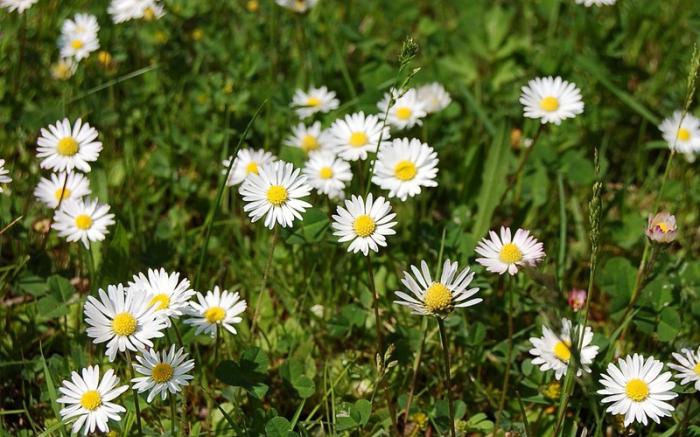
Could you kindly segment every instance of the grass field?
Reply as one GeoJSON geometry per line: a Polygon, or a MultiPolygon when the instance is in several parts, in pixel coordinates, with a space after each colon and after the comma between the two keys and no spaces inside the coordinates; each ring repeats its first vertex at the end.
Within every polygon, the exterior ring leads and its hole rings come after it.
{"type": "Polygon", "coordinates": [[[118,435],[317,436],[327,435],[606,436],[700,436],[700,180],[694,155],[700,152],[700,126],[695,81],[700,60],[695,45],[700,39],[700,4],[695,0],[617,0],[616,4],[587,7],[572,0],[354,1],[324,0],[302,12],[309,2],[261,0],[190,1],[184,0],[40,0],[21,12],[7,8],[27,0],[0,0],[0,267],[0,436],[65,436],[93,425],[96,434],[118,435]],[[129,383],[135,377],[175,387],[177,365],[143,370],[145,346],[161,351],[182,349],[193,362],[183,386],[163,399],[129,383]],[[296,188],[270,175],[284,167],[240,165],[249,150],[307,170],[319,156],[291,143],[322,148],[335,167],[326,175],[314,166],[296,188]],[[559,76],[580,91],[581,111],[572,94],[538,95],[533,113],[526,113],[520,96],[534,78],[559,76]],[[119,378],[112,398],[103,387],[70,383],[72,373],[94,366],[119,378]],[[51,175],[67,169],[89,185],[88,198],[108,206],[113,219],[89,212],[63,174],[51,175]],[[361,112],[376,116],[376,135],[342,137],[345,116],[361,112]],[[345,201],[370,195],[389,202],[393,218],[357,211],[345,201]],[[401,137],[437,159],[433,169],[416,164],[395,146],[401,137]],[[430,111],[419,86],[440,83],[451,97],[430,111]],[[96,139],[48,129],[65,118],[70,128],[80,119],[96,130],[96,139]],[[239,306],[196,299],[216,287],[239,295],[239,306]],[[532,245],[519,237],[483,244],[503,227],[530,231],[532,245]],[[341,168],[353,178],[324,193],[306,184],[338,176],[341,168]],[[294,128],[319,121],[324,134],[289,140],[294,128]],[[337,106],[320,97],[296,94],[323,85],[336,94],[337,106]],[[147,279],[149,269],[161,269],[190,284],[147,279]],[[65,27],[78,12],[95,16],[99,31],[87,24],[65,27]],[[251,220],[251,210],[265,204],[279,221],[251,220]],[[467,267],[475,276],[451,279],[438,273],[467,267]],[[677,110],[679,119],[670,122],[670,141],[658,127],[677,110]],[[387,184],[403,189],[424,180],[419,193],[399,194],[387,184]],[[136,17],[115,20],[119,3],[136,17]],[[646,366],[622,360],[633,353],[644,357],[646,366]],[[538,117],[568,114],[568,118],[544,124],[538,117]],[[298,102],[313,114],[300,119],[298,102]],[[421,261],[432,274],[422,283],[421,261]],[[301,220],[285,208],[299,205],[301,220]],[[343,231],[357,242],[338,241],[343,231]]]}

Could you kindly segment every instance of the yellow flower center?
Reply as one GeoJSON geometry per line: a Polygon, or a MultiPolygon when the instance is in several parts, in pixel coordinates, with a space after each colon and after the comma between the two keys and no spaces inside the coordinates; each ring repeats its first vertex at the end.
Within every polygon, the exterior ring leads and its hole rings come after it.
{"type": "Polygon", "coordinates": [[[259,6],[259,4],[257,0],[249,0],[247,3],[247,8],[249,12],[255,12],[258,10],[259,6]]]}
{"type": "Polygon", "coordinates": [[[304,151],[308,153],[309,152],[315,150],[319,148],[319,144],[315,136],[309,135],[305,135],[302,139],[301,143],[301,147],[304,151]]]}
{"type": "Polygon", "coordinates": [[[89,411],[93,411],[97,409],[102,403],[101,395],[98,391],[94,390],[87,391],[81,396],[80,403],[82,407],[89,411]]]}
{"type": "Polygon", "coordinates": [[[307,106],[314,107],[318,106],[321,104],[321,100],[317,97],[309,97],[306,102],[307,106]]]}
{"type": "Polygon", "coordinates": [[[73,49],[79,49],[83,47],[83,43],[82,40],[78,39],[75,39],[71,41],[70,44],[73,49]]]}
{"type": "Polygon", "coordinates": [[[70,137],[65,137],[59,140],[57,144],[57,151],[60,155],[65,156],[71,156],[75,155],[78,151],[79,147],[78,142],[74,138],[70,137]]]}
{"type": "Polygon", "coordinates": [[[559,101],[556,97],[550,96],[546,97],[544,97],[540,102],[540,108],[545,111],[550,112],[556,111],[559,107],[559,101]]]}
{"type": "Polygon", "coordinates": [[[353,147],[360,147],[365,146],[368,142],[368,136],[363,132],[353,132],[350,137],[349,140],[349,144],[353,147]]]}
{"type": "Polygon", "coordinates": [[[424,296],[424,306],[431,312],[441,312],[446,310],[449,308],[452,301],[452,293],[446,286],[438,282],[434,282],[428,288],[424,296]]]}
{"type": "Polygon", "coordinates": [[[126,312],[122,312],[117,314],[112,321],[112,329],[114,333],[120,336],[127,336],[131,335],[136,331],[137,323],[136,319],[131,314],[126,312]]]}
{"type": "Polygon", "coordinates": [[[247,175],[251,173],[258,174],[258,164],[255,162],[251,161],[246,167],[246,175],[247,175]]]}
{"type": "Polygon", "coordinates": [[[677,135],[678,139],[682,141],[686,141],[690,140],[691,136],[690,131],[684,128],[680,128],[677,135]]]}
{"type": "Polygon", "coordinates": [[[626,384],[625,391],[628,397],[634,401],[638,402],[642,402],[648,397],[649,393],[649,388],[646,382],[640,379],[634,378],[636,379],[632,379],[626,384]]]}
{"type": "Polygon", "coordinates": [[[333,177],[333,171],[331,167],[325,166],[327,167],[322,167],[319,171],[319,175],[321,179],[329,179],[333,177]]]}
{"type": "Polygon", "coordinates": [[[146,21],[152,21],[155,17],[155,11],[150,7],[146,7],[143,12],[143,16],[146,21]]]}
{"type": "Polygon", "coordinates": [[[169,364],[161,362],[155,365],[152,370],[152,379],[157,383],[163,383],[167,382],[172,378],[174,371],[173,367],[169,364]]]}
{"type": "Polygon", "coordinates": [[[570,346],[570,342],[566,341],[560,341],[555,344],[553,349],[553,353],[555,357],[564,362],[568,362],[571,356],[570,346]]]}
{"type": "Polygon", "coordinates": [[[91,217],[85,214],[81,214],[75,217],[75,224],[77,228],[81,230],[85,230],[89,229],[92,225],[93,221],[91,217]]]}
{"type": "Polygon", "coordinates": [[[700,362],[696,364],[693,369],[695,373],[699,376],[700,376],[700,362]]]}
{"type": "Polygon", "coordinates": [[[154,296],[149,302],[149,306],[156,306],[156,310],[163,310],[168,308],[170,304],[170,298],[168,294],[164,293],[161,293],[154,296]]]}
{"type": "Polygon", "coordinates": [[[204,316],[209,323],[214,324],[219,322],[224,319],[225,315],[226,315],[225,310],[221,307],[215,306],[209,308],[205,311],[204,316]]]}
{"type": "Polygon", "coordinates": [[[406,107],[399,107],[396,111],[396,117],[401,120],[406,120],[410,118],[412,114],[412,110],[410,108],[406,107]]]}
{"type": "Polygon", "coordinates": [[[523,255],[519,248],[513,243],[506,243],[502,248],[499,254],[499,259],[503,262],[508,264],[512,264],[520,261],[523,257],[523,255]]]}
{"type": "Polygon", "coordinates": [[[267,192],[267,198],[270,203],[275,206],[279,206],[283,204],[287,201],[288,197],[288,192],[286,188],[280,185],[272,185],[267,192]]]}
{"type": "Polygon", "coordinates": [[[666,233],[670,231],[670,229],[667,223],[663,222],[660,222],[656,224],[656,226],[662,233],[666,233]]]}
{"type": "Polygon", "coordinates": [[[551,381],[546,387],[543,392],[545,396],[546,396],[551,399],[557,399],[560,397],[561,389],[561,384],[557,381],[551,381]]]}
{"type": "Polygon", "coordinates": [[[71,190],[67,188],[60,188],[56,190],[54,194],[57,201],[61,201],[61,199],[65,199],[69,198],[71,194],[71,190]]]}
{"type": "Polygon", "coordinates": [[[396,178],[402,181],[408,181],[413,179],[416,175],[417,169],[414,163],[410,161],[406,160],[402,160],[395,165],[394,172],[396,178]]]}
{"type": "Polygon", "coordinates": [[[367,237],[374,233],[376,228],[376,224],[374,220],[370,216],[366,215],[360,215],[353,221],[353,228],[356,234],[361,237],[367,237]]]}

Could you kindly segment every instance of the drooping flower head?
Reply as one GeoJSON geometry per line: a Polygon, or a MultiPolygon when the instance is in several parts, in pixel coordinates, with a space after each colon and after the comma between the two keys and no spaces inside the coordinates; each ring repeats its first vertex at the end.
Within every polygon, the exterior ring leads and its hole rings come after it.
{"type": "Polygon", "coordinates": [[[581,310],[584,306],[586,302],[587,294],[586,290],[577,289],[573,289],[568,292],[568,297],[567,301],[570,308],[575,312],[581,310]]]}
{"type": "Polygon", "coordinates": [[[436,179],[438,170],[437,165],[439,161],[433,148],[417,139],[400,138],[382,144],[377,156],[372,181],[381,188],[389,191],[389,197],[397,197],[404,202],[409,197],[414,197],[421,193],[422,187],[434,187],[438,185],[436,179]]]}
{"type": "Polygon", "coordinates": [[[146,400],[150,403],[159,393],[164,401],[169,393],[174,395],[181,391],[181,387],[188,385],[193,376],[188,373],[194,368],[194,360],[187,360],[188,356],[183,347],[177,350],[172,344],[169,350],[157,351],[150,349],[145,351],[140,355],[136,355],[136,361],[133,365],[135,371],[144,376],[132,378],[133,387],[140,393],[150,391],[146,400]]]}
{"type": "MultiPolygon", "coordinates": [[[[572,354],[572,347],[578,346],[572,343],[580,338],[582,331],[581,326],[572,327],[572,322],[567,319],[562,319],[562,328],[559,336],[547,327],[543,326],[543,337],[534,337],[529,339],[533,347],[529,352],[535,357],[531,362],[539,366],[542,371],[554,370],[556,379],[559,380],[567,371],[572,354]]],[[[590,374],[590,365],[598,353],[598,346],[592,345],[593,335],[591,328],[586,326],[581,344],[581,350],[579,358],[582,368],[578,368],[576,375],[581,376],[583,369],[590,374]]]]}
{"type": "Polygon", "coordinates": [[[477,262],[487,268],[488,272],[503,274],[507,272],[511,275],[515,275],[518,271],[519,267],[536,265],[545,255],[543,248],[543,244],[530,235],[529,231],[522,229],[518,229],[513,237],[510,228],[505,227],[501,227],[500,232],[500,236],[494,231],[489,231],[489,237],[484,237],[475,249],[476,253],[482,257],[476,259],[477,262]]]}
{"type": "Polygon", "coordinates": [[[207,291],[206,295],[197,292],[197,301],[190,302],[190,307],[188,313],[191,317],[185,320],[185,323],[196,327],[195,334],[205,333],[215,338],[217,331],[217,326],[220,326],[233,334],[238,333],[233,325],[242,322],[240,315],[246,310],[247,306],[246,301],[241,299],[238,292],[230,292],[226,290],[221,291],[216,285],[213,291],[207,291]]]}
{"type": "Polygon", "coordinates": [[[675,216],[674,216],[667,212],[660,212],[653,216],[650,215],[648,219],[648,225],[646,232],[647,237],[651,240],[658,243],[670,243],[676,240],[677,234],[677,228],[675,216]]]}
{"type": "Polygon", "coordinates": [[[552,123],[559,125],[561,121],[583,113],[584,107],[580,91],[575,84],[566,81],[559,77],[550,77],[532,79],[527,85],[522,87],[522,93],[519,100],[524,108],[524,116],[529,118],[540,119],[542,123],[552,123]]]}
{"type": "Polygon", "coordinates": [[[410,307],[413,314],[424,315],[434,315],[443,317],[450,313],[454,308],[461,308],[475,305],[484,300],[480,298],[469,299],[479,291],[478,287],[468,288],[474,276],[468,267],[464,268],[455,279],[458,269],[458,263],[445,260],[439,282],[432,279],[426,261],[421,261],[421,270],[415,266],[411,266],[412,275],[408,272],[404,272],[402,283],[412,294],[408,294],[401,291],[395,291],[397,298],[394,303],[410,307]]]}
{"type": "Polygon", "coordinates": [[[380,246],[386,247],[386,236],[397,233],[393,228],[397,224],[392,220],[397,216],[392,211],[391,205],[382,197],[378,197],[375,201],[371,193],[365,198],[353,195],[350,200],[345,200],[345,207],[339,206],[333,218],[332,228],[335,236],[339,237],[339,242],[351,242],[347,250],[354,253],[362,252],[366,257],[370,250],[378,252],[380,246]]]}
{"type": "Polygon", "coordinates": [[[618,359],[617,364],[610,363],[599,382],[605,387],[597,392],[607,397],[602,398],[602,403],[611,403],[605,411],[615,415],[624,415],[624,427],[636,421],[647,426],[648,418],[659,424],[662,417],[671,415],[674,410],[673,404],[666,402],[678,396],[672,391],[676,384],[671,380],[671,372],[661,373],[663,366],[662,362],[651,357],[646,358],[638,354],[634,354],[618,359]]]}

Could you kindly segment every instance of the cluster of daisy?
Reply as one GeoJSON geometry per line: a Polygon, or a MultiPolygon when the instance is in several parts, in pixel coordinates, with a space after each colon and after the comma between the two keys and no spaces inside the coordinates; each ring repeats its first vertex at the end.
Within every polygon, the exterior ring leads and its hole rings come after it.
{"type": "Polygon", "coordinates": [[[82,60],[86,58],[100,47],[98,36],[98,32],[100,27],[95,16],[90,14],[82,13],[78,13],[72,18],[66,19],[63,23],[58,44],[60,51],[60,60],[54,67],[54,76],[58,78],[68,78],[76,71],[78,63],[82,60]]]}
{"type": "Polygon", "coordinates": [[[108,11],[114,23],[120,23],[132,20],[142,19],[147,21],[151,21],[160,18],[165,14],[164,9],[159,0],[112,0],[108,9],[108,11]]]}
{"type": "MultiPolygon", "coordinates": [[[[239,293],[220,290],[218,286],[204,294],[192,290],[188,278],[181,279],[179,273],[169,273],[162,268],[158,270],[149,269],[146,274],[139,273],[125,286],[121,284],[107,286],[106,290],[98,289],[98,297],[88,296],[84,309],[87,326],[87,334],[95,344],[106,343],[105,354],[110,362],[114,362],[118,353],[127,353],[127,361],[138,375],[131,378],[132,388],[140,393],[148,392],[147,402],[151,403],[158,395],[163,401],[170,395],[180,393],[193,377],[190,373],[195,365],[184,348],[170,345],[158,350],[154,346],[154,340],[164,336],[164,330],[173,327],[179,339],[180,335],[175,324],[180,317],[185,316],[184,324],[195,327],[195,335],[204,333],[216,338],[222,328],[233,334],[237,332],[234,325],[242,321],[241,314],[247,309],[246,301],[241,299],[239,293]],[[134,351],[136,361],[132,363],[128,355],[134,351]]],[[[59,412],[65,422],[73,424],[73,432],[91,433],[96,429],[107,433],[109,420],[119,421],[125,409],[112,401],[129,388],[125,385],[118,387],[119,379],[110,368],[101,379],[98,365],[82,369],[81,374],[73,372],[70,380],[65,380],[59,390],[63,395],[58,401],[66,406],[59,412]]]]}

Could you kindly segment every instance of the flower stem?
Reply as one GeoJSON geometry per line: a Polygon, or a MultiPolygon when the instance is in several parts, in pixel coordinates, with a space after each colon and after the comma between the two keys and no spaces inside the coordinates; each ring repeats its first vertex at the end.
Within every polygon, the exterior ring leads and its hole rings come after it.
{"type": "Polygon", "coordinates": [[[259,293],[256,302],[250,333],[251,337],[253,336],[256,328],[259,314],[262,297],[264,293],[268,277],[272,262],[274,252],[276,245],[277,240],[278,228],[276,227],[273,232],[272,239],[268,256],[259,293]]]}
{"type": "Polygon", "coordinates": [[[381,325],[381,320],[379,310],[379,297],[376,289],[372,265],[371,259],[371,255],[366,256],[367,263],[368,275],[370,291],[372,292],[375,321],[377,345],[377,354],[383,357],[384,351],[384,340],[381,325]]]}
{"type": "MultiPolygon", "coordinates": [[[[138,436],[142,436],[143,434],[142,428],[140,407],[138,395],[136,389],[132,387],[132,393],[133,395],[136,414],[137,422],[137,432],[138,436]]],[[[134,372],[131,359],[131,355],[128,350],[126,353],[127,366],[127,370],[126,375],[127,382],[130,386],[131,375],[132,377],[134,372]]]]}
{"type": "Polygon", "coordinates": [[[443,361],[446,387],[450,420],[450,436],[455,437],[456,435],[454,405],[451,392],[452,386],[450,372],[450,366],[449,345],[447,341],[447,336],[444,324],[444,320],[439,317],[437,319],[440,335],[443,353],[443,361]]]}
{"type": "MultiPolygon", "coordinates": [[[[408,422],[409,415],[417,380],[418,371],[420,366],[427,336],[427,330],[428,326],[427,322],[427,318],[423,318],[422,325],[422,332],[421,341],[418,353],[414,362],[412,378],[410,383],[404,415],[404,424],[408,422]]],[[[404,430],[403,434],[405,437],[407,429],[409,428],[404,425],[404,430]]]]}
{"type": "Polygon", "coordinates": [[[513,300],[511,288],[511,279],[503,282],[505,285],[505,292],[507,301],[508,315],[507,319],[508,329],[508,337],[505,372],[496,418],[496,422],[494,426],[494,434],[495,436],[498,429],[498,423],[501,418],[505,404],[505,400],[508,389],[512,357],[513,341],[513,300]]]}
{"type": "Polygon", "coordinates": [[[176,401],[175,396],[176,395],[172,394],[170,395],[171,399],[171,435],[175,436],[175,432],[176,412],[176,401]]]}

